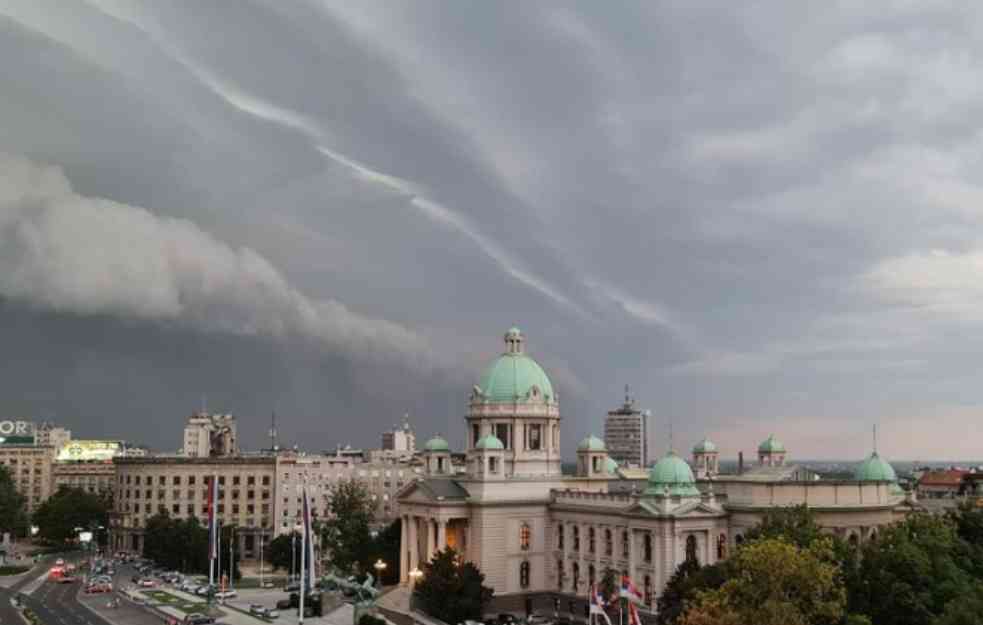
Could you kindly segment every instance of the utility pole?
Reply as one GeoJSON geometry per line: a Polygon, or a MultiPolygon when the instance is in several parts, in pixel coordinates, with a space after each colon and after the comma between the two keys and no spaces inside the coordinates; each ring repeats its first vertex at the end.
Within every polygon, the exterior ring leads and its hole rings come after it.
{"type": "Polygon", "coordinates": [[[230,538],[229,553],[230,557],[229,562],[230,569],[229,578],[229,591],[234,590],[233,585],[235,564],[234,557],[235,531],[235,526],[230,527],[230,538]]]}
{"type": "Polygon", "coordinates": [[[264,528],[260,528],[260,543],[259,547],[260,557],[260,587],[264,589],[263,570],[263,552],[264,532],[264,528]]]}

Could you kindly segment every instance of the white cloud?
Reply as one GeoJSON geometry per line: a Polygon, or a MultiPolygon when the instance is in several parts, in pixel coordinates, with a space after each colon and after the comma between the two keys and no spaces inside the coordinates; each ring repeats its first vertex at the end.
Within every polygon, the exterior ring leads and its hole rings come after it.
{"type": "Polygon", "coordinates": [[[953,253],[943,250],[934,250],[887,259],[877,264],[865,278],[872,287],[883,296],[915,306],[923,310],[968,321],[983,321],[983,250],[975,250],[964,253],[953,253]]]}
{"type": "Polygon", "coordinates": [[[202,330],[302,340],[332,351],[343,351],[359,359],[401,362],[409,366],[433,365],[429,344],[413,332],[393,322],[363,317],[335,300],[311,300],[292,286],[266,259],[248,248],[234,248],[203,231],[189,220],[159,217],[142,208],[77,194],[59,168],[39,165],[23,157],[0,154],[0,295],[40,308],[82,315],[105,315],[158,322],[174,322],[202,330]]]}

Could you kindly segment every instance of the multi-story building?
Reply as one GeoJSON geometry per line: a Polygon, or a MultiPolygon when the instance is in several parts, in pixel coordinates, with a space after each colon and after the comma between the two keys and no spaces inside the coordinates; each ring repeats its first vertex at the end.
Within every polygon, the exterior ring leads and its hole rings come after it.
{"type": "Polygon", "coordinates": [[[125,446],[122,440],[74,440],[66,443],[57,450],[52,470],[53,490],[56,491],[63,486],[81,489],[91,493],[110,493],[115,485],[115,467],[113,463],[114,459],[123,455],[125,446]]]}
{"type": "Polygon", "coordinates": [[[398,455],[401,454],[412,455],[416,450],[416,441],[415,434],[411,428],[408,421],[408,415],[405,415],[402,426],[398,427],[394,426],[393,430],[382,433],[381,450],[386,451],[391,451],[398,455]]]}
{"type": "Polygon", "coordinates": [[[235,455],[239,452],[236,421],[234,415],[211,414],[204,412],[199,412],[189,416],[184,430],[183,443],[183,452],[186,457],[210,457],[235,455]]]}
{"type": "Polygon", "coordinates": [[[147,519],[159,513],[165,513],[176,519],[195,517],[203,521],[207,520],[208,485],[213,478],[218,480],[218,495],[217,514],[222,524],[238,526],[239,552],[245,558],[257,557],[259,546],[258,537],[263,536],[268,541],[272,536],[276,490],[276,458],[271,455],[237,455],[217,457],[189,457],[171,456],[116,457],[115,510],[111,541],[114,549],[141,551],[143,544],[143,533],[147,519]]]}
{"type": "Polygon", "coordinates": [[[40,429],[33,422],[22,420],[12,421],[0,421],[0,463],[9,469],[16,488],[26,499],[26,508],[29,513],[49,497],[52,491],[52,466],[55,450],[50,444],[50,433],[55,430],[55,440],[60,440],[66,430],[46,424],[40,429]]]}
{"type": "Polygon", "coordinates": [[[616,461],[619,465],[629,467],[646,467],[648,460],[648,412],[636,409],[634,405],[634,399],[629,393],[629,388],[625,386],[625,400],[622,406],[607,413],[604,425],[604,438],[609,457],[616,461]]]}
{"type": "Polygon", "coordinates": [[[48,422],[44,422],[35,428],[35,444],[45,446],[49,446],[56,450],[59,450],[72,440],[71,431],[48,422]]]}
{"type": "Polygon", "coordinates": [[[421,466],[399,462],[359,462],[353,457],[341,455],[308,454],[297,452],[284,452],[276,456],[276,498],[275,513],[277,534],[288,533],[299,524],[301,517],[301,487],[306,484],[311,495],[313,513],[318,516],[327,516],[332,487],[345,480],[355,480],[365,485],[375,505],[375,519],[378,524],[386,524],[398,517],[396,492],[422,472],[421,466]]]}

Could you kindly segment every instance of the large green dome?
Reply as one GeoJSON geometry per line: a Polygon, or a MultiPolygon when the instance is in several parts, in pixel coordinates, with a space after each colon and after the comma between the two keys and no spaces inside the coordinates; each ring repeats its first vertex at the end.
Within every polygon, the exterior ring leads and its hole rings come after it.
{"type": "Polygon", "coordinates": [[[860,464],[855,471],[855,479],[861,481],[876,481],[897,482],[897,477],[892,465],[880,457],[877,452],[872,452],[871,455],[860,464]]]}
{"type": "Polygon", "coordinates": [[[430,452],[444,452],[449,451],[449,444],[444,438],[439,435],[436,435],[425,443],[424,450],[430,452]]]}
{"type": "Polygon", "coordinates": [[[718,451],[716,445],[706,437],[700,442],[693,447],[693,453],[715,453],[718,451]]]}
{"type": "Polygon", "coordinates": [[[668,487],[669,496],[690,497],[699,497],[700,493],[695,485],[695,478],[689,464],[677,455],[674,451],[670,451],[650,469],[648,483],[645,493],[647,495],[664,495],[668,487]]]}
{"type": "Polygon", "coordinates": [[[543,369],[536,361],[525,354],[523,349],[524,337],[517,328],[511,328],[505,335],[507,351],[497,358],[486,368],[474,390],[474,399],[481,402],[496,403],[510,403],[518,401],[543,401],[549,403],[557,402],[551,382],[543,369]]]}
{"type": "Polygon", "coordinates": [[[764,441],[759,446],[758,451],[761,453],[785,453],[786,451],[783,443],[772,434],[764,441]]]}

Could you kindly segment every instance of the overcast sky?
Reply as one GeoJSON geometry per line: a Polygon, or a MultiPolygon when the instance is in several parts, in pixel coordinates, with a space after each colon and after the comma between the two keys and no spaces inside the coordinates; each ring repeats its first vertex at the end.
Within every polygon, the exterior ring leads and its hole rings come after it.
{"type": "Polygon", "coordinates": [[[55,419],[82,437],[123,437],[166,450],[178,446],[184,417],[201,406],[240,417],[243,444],[256,448],[275,409],[284,440],[310,448],[377,445],[379,432],[409,414],[421,440],[441,431],[460,448],[468,392],[511,324],[519,325],[559,391],[567,454],[621,402],[624,383],[653,414],[658,449],[665,449],[670,418],[679,449],[708,434],[730,458],[774,432],[798,458],[858,458],[869,451],[871,425],[880,424],[880,451],[894,459],[981,458],[983,338],[983,13],[951,2],[708,3],[259,1],[1,0],[0,10],[0,418],[55,419]]]}

